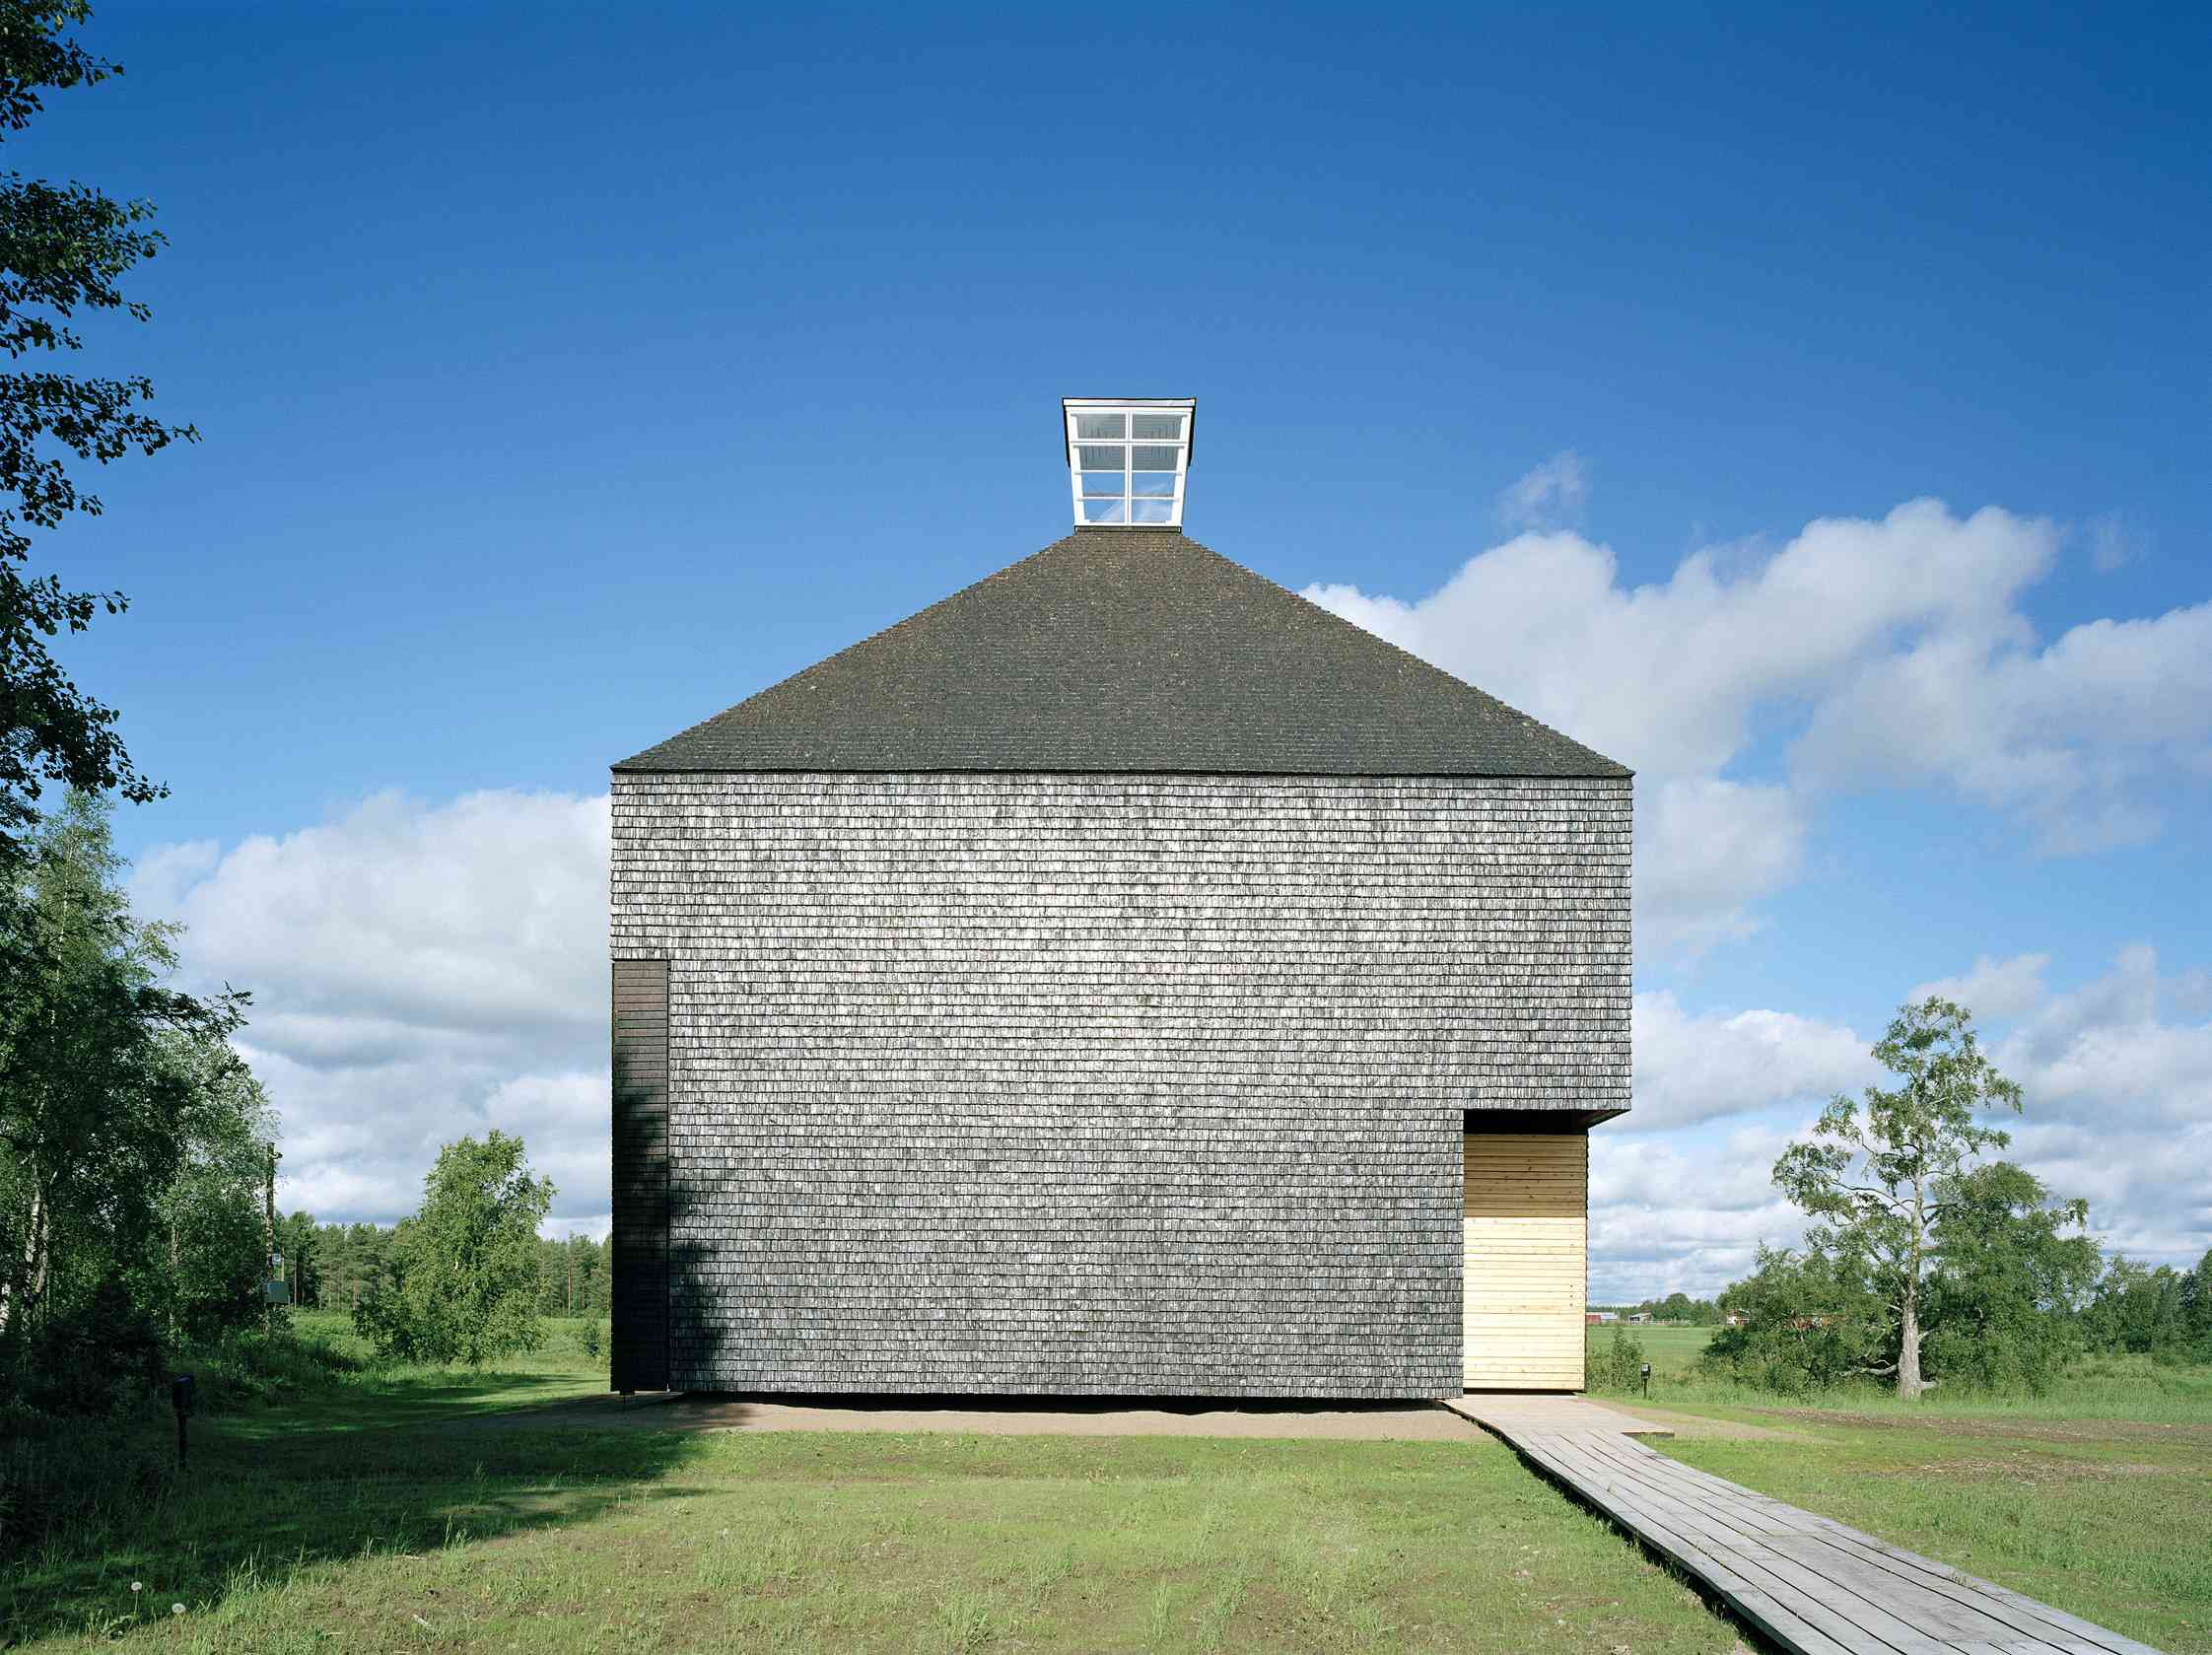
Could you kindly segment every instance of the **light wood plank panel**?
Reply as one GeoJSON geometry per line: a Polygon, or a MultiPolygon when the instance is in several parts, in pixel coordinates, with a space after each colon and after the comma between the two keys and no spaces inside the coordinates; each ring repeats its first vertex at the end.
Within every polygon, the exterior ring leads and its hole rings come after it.
{"type": "Polygon", "coordinates": [[[1584,1314],[1587,1259],[1587,1135],[1581,1131],[1555,1134],[1474,1134],[1464,1138],[1463,1264],[1464,1383],[1471,1388],[1579,1389],[1583,1386],[1584,1314]]]}

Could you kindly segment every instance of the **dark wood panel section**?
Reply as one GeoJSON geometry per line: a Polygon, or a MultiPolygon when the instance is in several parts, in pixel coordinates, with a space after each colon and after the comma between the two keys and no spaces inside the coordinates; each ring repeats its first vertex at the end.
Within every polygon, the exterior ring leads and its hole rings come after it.
{"type": "Polygon", "coordinates": [[[615,959],[612,970],[612,1384],[621,1392],[666,1389],[669,1375],[669,1316],[668,962],[664,959],[615,959]]]}

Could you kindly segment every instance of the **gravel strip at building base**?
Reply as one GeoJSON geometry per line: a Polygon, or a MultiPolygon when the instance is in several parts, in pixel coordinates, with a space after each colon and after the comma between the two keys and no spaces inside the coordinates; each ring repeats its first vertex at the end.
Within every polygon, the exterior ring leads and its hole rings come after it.
{"type": "Polygon", "coordinates": [[[1235,1438],[1439,1441],[1484,1441],[1485,1432],[1436,1402],[1320,1404],[1213,1399],[1066,1398],[718,1396],[682,1394],[664,1398],[593,1399],[504,1415],[508,1423],[588,1428],[933,1432],[1001,1435],[1178,1436],[1235,1438]]]}

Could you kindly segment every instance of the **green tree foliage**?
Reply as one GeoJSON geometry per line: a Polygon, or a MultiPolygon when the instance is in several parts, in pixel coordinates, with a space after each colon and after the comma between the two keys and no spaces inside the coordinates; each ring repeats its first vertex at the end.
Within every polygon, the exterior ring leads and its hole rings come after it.
{"type": "Polygon", "coordinates": [[[574,1236],[565,1240],[541,1239],[539,1245],[539,1307],[541,1314],[556,1316],[598,1317],[608,1315],[611,1302],[606,1248],[584,1236],[574,1236]]]}
{"type": "Polygon", "coordinates": [[[176,1174],[156,1202],[157,1245],[138,1260],[133,1296],[161,1319],[172,1341],[200,1342],[254,1320],[262,1312],[267,1247],[264,1201],[269,1149],[277,1132],[274,1114],[258,1081],[225,1045],[192,1042],[173,1052],[192,1103],[182,1121],[182,1153],[176,1174]]]}
{"type": "Polygon", "coordinates": [[[1822,1222],[1807,1236],[1815,1253],[1836,1256],[1873,1285],[1881,1299],[1887,1359],[1873,1371],[1895,1374],[1900,1397],[1914,1398],[1931,1383],[1923,1375],[1924,1288],[1936,1249],[1936,1227],[1962,1196],[1961,1179],[1983,1150],[2009,1145],[2007,1134],[1979,1125],[1978,1115],[1995,1108],[2021,1109],[2020,1088],[1997,1071],[1979,1049],[1969,1011],[1953,1002],[1934,997],[1902,1008],[1872,1052],[1901,1082],[1890,1090],[1869,1086],[1860,1101],[1837,1095],[1817,1122],[1813,1141],[1792,1144],[1775,1163],[1773,1179],[1797,1206],[1822,1222]]]}
{"type": "Polygon", "coordinates": [[[235,1171],[274,1130],[265,1100],[228,1045],[248,997],[231,993],[205,1001],[165,988],[175,929],[138,922],[129,912],[104,801],[72,792],[59,812],[41,822],[0,889],[0,1395],[35,1397],[47,1386],[61,1403],[97,1400],[93,1378],[121,1377],[168,1334],[209,1329],[234,1319],[242,1302],[228,1286],[262,1249],[240,1255],[235,1171]]]}
{"type": "Polygon", "coordinates": [[[537,1228],[549,1209],[554,1186],[531,1173],[522,1139],[494,1131],[482,1142],[466,1138],[443,1147],[426,1181],[423,1207],[392,1233],[383,1277],[364,1292],[353,1319],[381,1354],[408,1360],[477,1366],[505,1354],[534,1348],[541,1342],[537,1228]]]}
{"type": "MultiPolygon", "coordinates": [[[[303,1214],[294,1214],[287,1224],[306,1224],[311,1231],[306,1254],[312,1297],[302,1301],[335,1309],[350,1309],[364,1289],[386,1277],[385,1260],[394,1230],[369,1223],[313,1224],[303,1214]]],[[[542,1237],[537,1240],[537,1311],[547,1317],[607,1318],[611,1312],[610,1246],[580,1235],[564,1240],[542,1237]]],[[[302,1243],[287,1242],[288,1252],[302,1243]]]]}
{"type": "Polygon", "coordinates": [[[2193,1271],[2188,1274],[2180,1293],[2177,1314],[2179,1324],[2177,1345],[2191,1359],[2212,1364],[2212,1249],[2208,1249],[2193,1271]]]}
{"type": "MultiPolygon", "coordinates": [[[[357,1305],[363,1291],[385,1279],[391,1230],[367,1222],[312,1225],[312,1303],[350,1311],[357,1305]]],[[[294,1220],[306,1220],[307,1214],[294,1214],[294,1220]]]]}
{"type": "MultiPolygon", "coordinates": [[[[76,687],[53,658],[46,640],[86,629],[101,610],[118,614],[127,604],[121,593],[69,590],[57,577],[30,575],[31,530],[55,528],[72,514],[99,515],[102,503],[71,476],[70,461],[104,464],[132,450],[150,454],[196,432],[165,424],[144,411],[154,387],[143,376],[79,377],[35,364],[84,346],[75,324],[84,311],[115,311],[144,322],[148,309],[123,297],[118,281],[165,244],[147,201],[116,202],[88,184],[28,179],[12,170],[0,172],[0,343],[17,367],[0,375],[0,862],[21,855],[43,781],[143,801],[163,791],[136,772],[114,729],[116,714],[76,687]]],[[[41,112],[43,93],[94,85],[121,72],[118,66],[89,54],[63,33],[89,16],[85,0],[0,0],[0,142],[41,112]]]]}
{"type": "Polygon", "coordinates": [[[1761,1247],[1753,1275],[1722,1292],[1721,1311],[1743,1318],[1738,1325],[1719,1328],[1699,1359],[1703,1366],[1746,1384],[1786,1395],[1801,1395],[1841,1384],[1875,1366],[1887,1344],[1889,1326],[1883,1296],[1873,1287],[1862,1255],[1845,1249],[1798,1251],[1761,1247]]]}
{"type": "Polygon", "coordinates": [[[281,1217],[277,1226],[280,1249],[285,1259],[287,1278],[294,1290],[293,1302],[304,1308],[318,1308],[322,1302],[322,1260],[321,1227],[316,1225],[311,1215],[303,1211],[281,1217]]]}
{"type": "Polygon", "coordinates": [[[1965,1172],[1947,1186],[1935,1227],[1936,1266],[1927,1282],[1925,1354],[1929,1367],[1950,1383],[1984,1392],[2042,1392],[2080,1344],[2073,1311],[2084,1300],[2099,1272],[2098,1244],[2082,1230],[2089,1214],[2085,1201],[2055,1202],[2041,1183],[2016,1164],[1999,1161],[1965,1172]]]}
{"type": "Polygon", "coordinates": [[[2148,1354],[2167,1362],[2212,1362],[2212,1252],[2208,1252],[2193,1270],[2181,1273],[2163,1266],[2153,1270],[2121,1257],[2110,1259],[2095,1285],[2079,1321],[2087,1346],[2100,1352],[2148,1354]]]}

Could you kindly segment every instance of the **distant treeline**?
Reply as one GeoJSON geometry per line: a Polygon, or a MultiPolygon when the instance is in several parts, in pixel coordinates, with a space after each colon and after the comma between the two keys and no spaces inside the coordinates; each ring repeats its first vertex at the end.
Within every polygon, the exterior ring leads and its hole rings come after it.
{"type": "MultiPolygon", "coordinates": [[[[2212,1251],[2194,1269],[2150,1268],[2117,1255],[2101,1259],[2093,1283],[2070,1297],[2044,1292],[2034,1297],[2034,1309],[2063,1331],[2063,1343],[2077,1354],[2145,1354],[2167,1360],[2212,1363],[2212,1251]]],[[[1647,1312],[1654,1322],[1705,1327],[1719,1326],[1731,1310],[1748,1317],[1762,1308],[1753,1281],[1735,1284],[1713,1300],[1694,1298],[1680,1292],[1630,1303],[1591,1305],[1590,1309],[1616,1311],[1624,1318],[1647,1312]]],[[[1834,1301],[1825,1297],[1816,1305],[1786,1307],[1792,1320],[1815,1319],[1834,1301]]]]}
{"type": "MultiPolygon", "coordinates": [[[[280,1242],[297,1303],[305,1307],[351,1311],[362,1295],[390,1278],[395,1227],[365,1223],[319,1223],[303,1210],[283,1216],[279,1222],[280,1242]]],[[[610,1312],[609,1280],[610,1245],[580,1236],[563,1241],[540,1238],[537,1244],[538,1279],[537,1314],[606,1319],[610,1312]]]]}
{"type": "Polygon", "coordinates": [[[2117,1255],[2108,1261],[2089,1301],[2077,1314],[2078,1333],[2086,1350],[2099,1353],[2140,1353],[2164,1360],[2212,1363],[2212,1249],[2191,1270],[2178,1271],[2164,1265],[2151,1270],[2117,1255]]]}
{"type": "Polygon", "coordinates": [[[1611,1305],[1590,1305],[1591,1310],[1616,1311],[1624,1319],[1633,1314],[1649,1314],[1654,1322],[1673,1322],[1695,1326],[1718,1326],[1724,1317],[1717,1301],[1693,1298],[1679,1291],[1662,1298],[1653,1298],[1628,1304],[1611,1305]]]}

